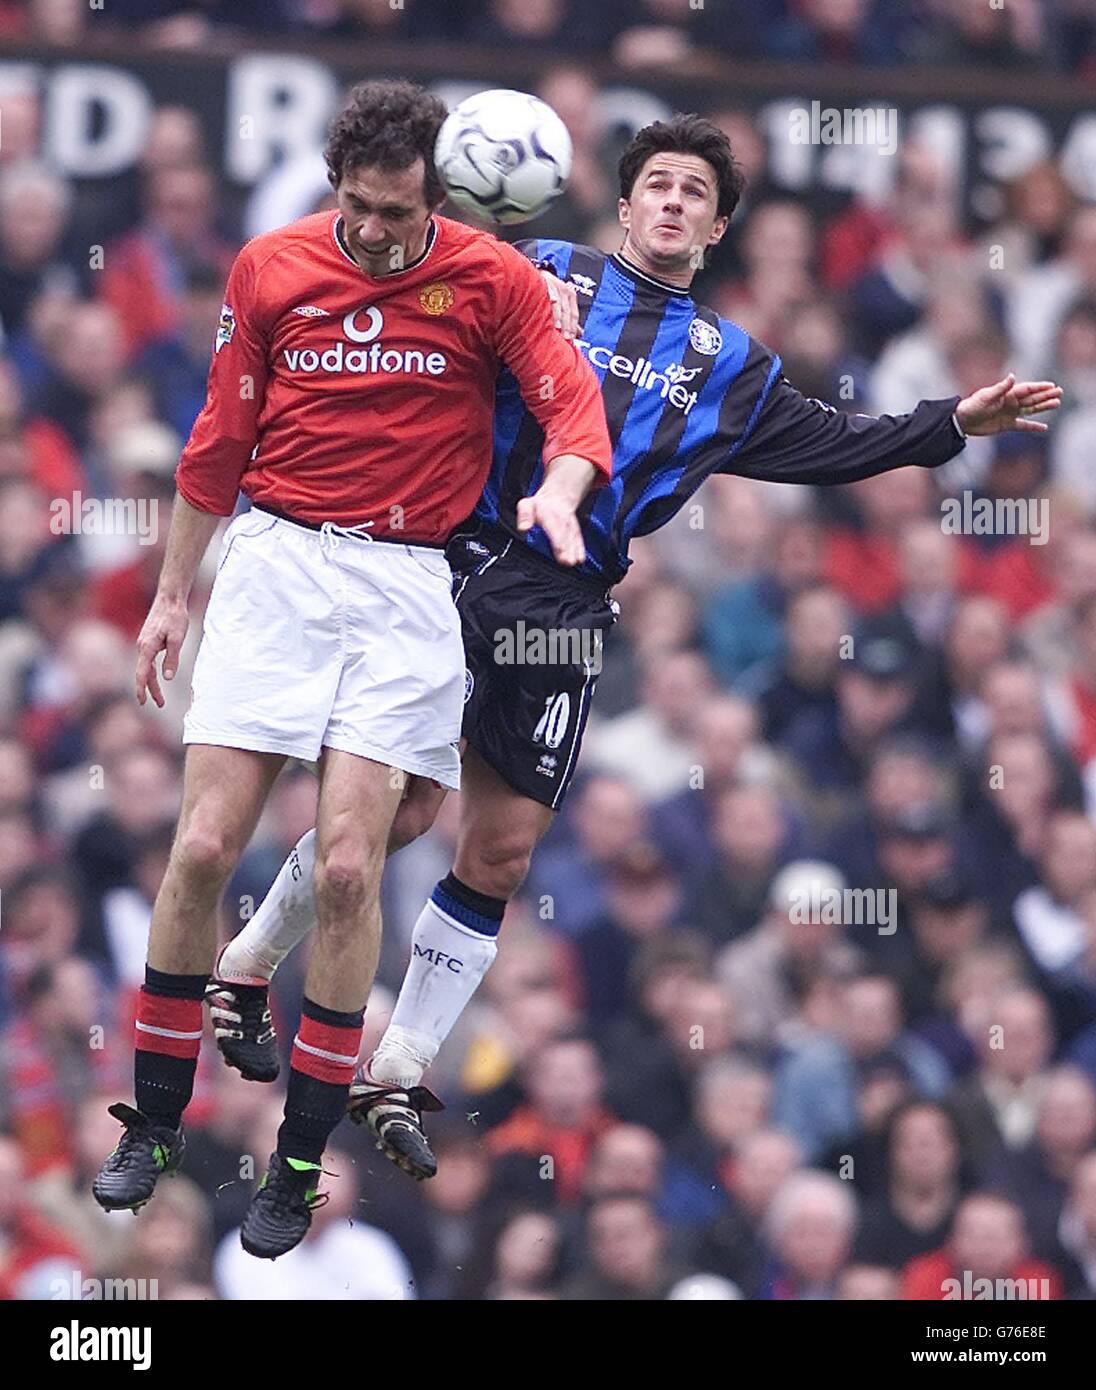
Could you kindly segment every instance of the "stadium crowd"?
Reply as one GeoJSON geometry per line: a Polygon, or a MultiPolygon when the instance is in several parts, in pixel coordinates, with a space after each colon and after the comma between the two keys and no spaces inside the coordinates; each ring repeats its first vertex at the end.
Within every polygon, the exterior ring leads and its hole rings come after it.
{"type": "Polygon", "coordinates": [[[807,62],[857,62],[887,66],[924,63],[1021,69],[1034,63],[1081,74],[1096,72],[1096,19],[1088,0],[1011,0],[1001,7],[962,0],[698,0],[619,0],[595,5],[574,0],[361,0],[111,0],[97,10],[80,0],[0,0],[0,34],[64,44],[75,43],[94,26],[139,27],[145,40],[161,46],[193,49],[224,33],[317,39],[412,39],[416,42],[460,42],[501,48],[528,43],[548,52],[607,52],[622,67],[647,67],[684,61],[701,54],[807,62]]]}
{"type": "MultiPolygon", "coordinates": [[[[943,1298],[948,1279],[1035,1280],[1033,1297],[1096,1297],[1096,348],[1096,206],[1080,204],[1051,162],[1000,190],[999,219],[972,227],[956,214],[933,159],[911,146],[885,206],[850,199],[820,214],[769,185],[762,141],[745,110],[715,111],[748,174],[747,199],[696,293],[781,352],[792,383],[847,410],[896,411],[993,381],[1007,369],[1064,385],[1066,404],[1049,435],[978,440],[938,474],[911,468],[835,491],[715,478],[666,530],[636,545],[575,788],[506,920],[498,962],[428,1078],[449,1108],[426,1123],[441,1165],[435,1180],[415,1186],[346,1124],[329,1152],[331,1198],[300,1248],[271,1265],[244,1256],[235,1232],[280,1120],[283,1088],[243,1082],[205,1041],[184,1169],[136,1220],[95,1206],[89,1180],[119,1133],[105,1106],[129,1093],[130,1038],[150,913],[178,812],[187,660],[160,711],[133,701],[133,641],[155,588],[179,449],[200,406],[225,274],[241,236],[189,109],[159,110],[139,171],[108,189],[69,186],[40,161],[34,100],[5,104],[0,201],[0,1298],[58,1297],[85,1278],[154,1279],[161,1298],[943,1298]],[[987,504],[1039,499],[1043,533],[951,533],[940,502],[964,494],[987,504]],[[794,921],[789,901],[885,889],[880,916],[794,921]],[[112,233],[93,267],[86,250],[108,213],[112,233]]],[[[754,1],[736,5],[735,50],[792,58],[851,52],[883,63],[935,54],[917,20],[932,14],[938,53],[1092,64],[1094,24],[1086,5],[754,1]]],[[[250,15],[322,35],[421,25],[453,38],[456,8],[314,0],[296,5],[109,0],[112,14],[166,33],[250,15]]],[[[590,77],[563,65],[540,88],[570,124],[577,153],[569,192],[533,230],[616,247],[613,133],[599,127],[590,77]]],[[[457,799],[450,796],[433,831],[388,864],[385,950],[367,1021],[367,1050],[383,1029],[419,907],[451,863],[457,799]]],[[[225,933],[251,914],[315,809],[315,780],[301,768],[284,774],[224,904],[225,933]]],[[[688,44],[719,8],[648,0],[612,8],[614,53],[645,42],[688,44]]],[[[564,3],[499,0],[457,37],[549,45],[570,23],[564,3]]],[[[275,979],[275,1019],[288,1046],[303,978],[303,951],[275,979]]],[[[61,22],[65,4],[0,6],[0,33],[61,22]]],[[[211,577],[194,597],[190,660],[211,577]]]]}

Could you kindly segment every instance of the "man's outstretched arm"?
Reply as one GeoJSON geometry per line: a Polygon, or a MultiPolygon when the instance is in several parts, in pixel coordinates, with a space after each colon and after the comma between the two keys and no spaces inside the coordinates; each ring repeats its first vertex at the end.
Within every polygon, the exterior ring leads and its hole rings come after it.
{"type": "Polygon", "coordinates": [[[802,395],[782,376],[773,384],[751,432],[718,463],[717,471],[783,482],[829,484],[848,483],[906,465],[937,467],[961,452],[966,435],[992,434],[1011,429],[1042,432],[1047,425],[1030,417],[1059,408],[1062,392],[1053,382],[1018,383],[1011,377],[962,398],[920,402],[909,414],[873,416],[843,413],[826,404],[802,395]]]}

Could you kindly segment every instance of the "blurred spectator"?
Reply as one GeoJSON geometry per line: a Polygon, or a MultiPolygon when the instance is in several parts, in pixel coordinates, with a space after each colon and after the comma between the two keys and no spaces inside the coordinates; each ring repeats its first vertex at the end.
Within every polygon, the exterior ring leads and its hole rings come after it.
{"type": "Polygon", "coordinates": [[[714,836],[721,798],[759,771],[757,712],[752,704],[735,696],[718,694],[705,699],[697,711],[695,727],[697,774],[689,788],[653,806],[651,816],[652,833],[672,863],[681,864],[697,875],[706,874],[717,851],[714,836]]]}
{"type": "Polygon", "coordinates": [[[195,264],[187,267],[182,291],[178,297],[179,315],[174,332],[149,342],[134,363],[134,371],[150,382],[154,391],[157,417],[168,422],[181,439],[186,440],[204,403],[210,356],[223,300],[224,276],[219,266],[195,264]]]}
{"type": "Polygon", "coordinates": [[[796,908],[802,901],[845,890],[845,880],[832,866],[819,862],[797,861],[786,866],[771,883],[766,912],[756,927],[720,953],[716,968],[734,1000],[740,1038],[757,1045],[775,1041],[792,1044],[811,1030],[801,1011],[815,986],[851,976],[861,958],[858,950],[843,940],[839,922],[812,913],[817,920],[803,921],[796,908]]]}
{"type": "Polygon", "coordinates": [[[667,1234],[650,1201],[640,1197],[607,1195],[597,1200],[590,1208],[586,1228],[590,1267],[564,1285],[563,1297],[570,1300],[599,1301],[653,1300],[666,1298],[670,1290],[689,1271],[670,1265],[665,1253],[667,1234]]]}
{"type": "Polygon", "coordinates": [[[149,1201],[139,1223],[129,1225],[129,1236],[110,1271],[116,1277],[144,1281],[143,1287],[156,1290],[156,1297],[170,1297],[177,1288],[207,1285],[209,1281],[211,1244],[211,1217],[204,1195],[191,1179],[180,1175],[178,1181],[166,1185],[149,1201]]]}
{"type": "Polygon", "coordinates": [[[574,942],[583,984],[585,1008],[592,1028],[597,1032],[621,1013],[628,1003],[629,975],[641,945],[668,931],[680,912],[682,897],[681,881],[653,846],[638,844],[620,856],[607,873],[604,885],[605,916],[588,927],[574,942]]]}
{"type": "Polygon", "coordinates": [[[1078,812],[1063,811],[1051,817],[1041,860],[1041,883],[1021,892],[1013,905],[1014,921],[1026,948],[1040,968],[1050,973],[1065,969],[1081,956],[1085,943],[1085,928],[1080,908],[1086,897],[1096,886],[1096,827],[1078,812]]]}
{"type": "Polygon", "coordinates": [[[29,161],[9,166],[0,174],[0,331],[5,342],[22,332],[31,303],[39,294],[76,291],[77,274],[66,253],[66,231],[71,209],[71,192],[65,182],[40,165],[29,161]]]}
{"type": "Polygon", "coordinates": [[[787,18],[767,32],[765,51],[773,57],[815,62],[859,62],[873,64],[891,64],[898,60],[901,52],[896,8],[882,0],[790,0],[787,18]]]}
{"type": "Polygon", "coordinates": [[[1029,1299],[1051,1299],[1061,1297],[1061,1280],[1055,1268],[1029,1256],[1022,1216],[1017,1206],[1007,1199],[984,1193],[974,1193],[959,1205],[948,1242],[938,1250],[912,1259],[903,1272],[903,1299],[916,1300],[1025,1297],[1029,1299]],[[1016,1281],[1024,1281],[1024,1294],[1018,1294],[1016,1281]],[[977,1281],[989,1280],[988,1286],[977,1281]]]}
{"type": "Polygon", "coordinates": [[[571,842],[557,850],[550,837],[533,861],[528,888],[532,896],[552,903],[551,920],[568,933],[582,932],[606,913],[606,880],[614,865],[647,838],[647,821],[643,804],[631,781],[623,776],[594,775],[578,785],[572,795],[570,820],[572,831],[571,842]]]}
{"type": "Polygon", "coordinates": [[[1069,1195],[1063,1209],[1059,1229],[1059,1239],[1072,1261],[1067,1297],[1090,1300],[1096,1292],[1096,1152],[1089,1152],[1076,1167],[1069,1195]]]}
{"type": "Polygon", "coordinates": [[[81,451],[92,441],[92,413],[121,381],[125,363],[125,315],[109,303],[83,301],[73,308],[66,332],[53,344],[50,374],[36,397],[34,408],[59,425],[75,448],[81,451]]]}
{"type": "Polygon", "coordinates": [[[710,831],[715,860],[706,874],[696,883],[689,913],[691,922],[719,947],[740,937],[756,924],[764,909],[773,877],[786,857],[790,837],[788,820],[778,795],[772,788],[762,785],[730,787],[717,797],[710,831]]]}
{"type": "Polygon", "coordinates": [[[866,1264],[900,1269],[915,1257],[935,1250],[947,1237],[960,1195],[962,1151],[960,1133],[946,1106],[909,1099],[889,1116],[886,1137],[887,1155],[885,1189],[863,1206],[855,1258],[866,1264]]]}
{"type": "Polygon", "coordinates": [[[982,67],[988,69],[1025,68],[1042,56],[1048,43],[1044,8],[1034,0],[1018,0],[1006,10],[985,6],[970,6],[963,0],[927,0],[925,20],[911,46],[913,55],[918,62],[982,67]]]}
{"type": "Polygon", "coordinates": [[[131,354],[179,330],[180,297],[187,281],[188,267],[198,262],[216,268],[225,283],[235,252],[217,229],[216,185],[210,168],[197,164],[168,166],[150,173],[146,188],[145,219],[137,229],[105,249],[99,294],[103,302],[114,309],[123,328],[127,351],[131,354]]]}
{"type": "Polygon", "coordinates": [[[73,863],[87,893],[97,903],[109,889],[130,885],[140,838],[154,831],[160,833],[165,822],[175,819],[181,790],[175,760],[164,751],[150,746],[128,749],[100,770],[106,805],[81,829],[72,846],[73,863]]]}
{"type": "Polygon", "coordinates": [[[1034,1255],[1060,1265],[1064,1255],[1058,1236],[1063,1207],[1078,1171],[1096,1142],[1096,1087],[1081,1071],[1068,1066],[1049,1071],[1039,1098],[1033,1140],[1006,1159],[1000,1152],[987,1170],[988,1185],[1011,1196],[1024,1213],[1026,1228],[1034,1255]]]}
{"type": "Polygon", "coordinates": [[[1045,1069],[1055,1047],[1048,1009],[1042,996],[1030,989],[1013,988],[999,994],[974,1036],[980,1065],[972,1076],[955,1087],[950,1097],[963,1131],[965,1151],[980,1172],[1002,1149],[1015,1151],[1027,1145],[1035,1134],[1037,1109],[1045,1082],[1045,1069]]]}
{"type": "Polygon", "coordinates": [[[77,956],[37,966],[16,992],[17,1012],[0,1034],[0,1072],[6,1097],[7,1125],[21,1146],[29,1179],[54,1167],[70,1168],[73,1160],[74,1133],[69,1119],[79,1100],[97,1080],[103,1085],[109,1078],[109,1055],[104,1049],[108,1030],[113,1032],[92,966],[77,956]]]}
{"type": "Polygon", "coordinates": [[[841,638],[850,632],[851,617],[844,599],[833,589],[823,586],[812,586],[800,590],[789,597],[785,611],[784,625],[785,649],[781,660],[760,672],[748,684],[754,690],[764,721],[764,731],[767,741],[778,742],[797,717],[808,712],[836,715],[835,685],[840,668],[841,638]]]}
{"type": "Polygon", "coordinates": [[[644,705],[632,713],[605,722],[591,723],[585,746],[586,766],[604,772],[611,772],[632,782],[642,794],[651,799],[668,796],[686,787],[697,759],[693,745],[695,712],[698,701],[712,692],[713,684],[706,662],[697,652],[683,651],[650,657],[643,672],[644,705]]]}
{"type": "Polygon", "coordinates": [[[818,1156],[831,1144],[857,1131],[856,1095],[858,1074],[881,1058],[898,1059],[908,1070],[917,1093],[932,1098],[944,1094],[950,1077],[941,1055],[905,1027],[899,994],[892,980],[886,975],[864,975],[843,985],[837,1013],[828,1030],[806,1041],[787,1057],[778,1070],[774,1115],[778,1124],[795,1136],[810,1159],[818,1156]]]}
{"type": "Polygon", "coordinates": [[[766,1218],[775,1197],[802,1164],[802,1155],[794,1140],[779,1130],[757,1128],[738,1139],[727,1165],[728,1172],[724,1180],[730,1203],[698,1232],[695,1256],[697,1264],[733,1280],[747,1298],[757,1297],[769,1258],[765,1235],[766,1218]]]}
{"type": "Polygon", "coordinates": [[[1018,371],[1040,374],[1050,365],[1054,343],[1060,327],[1073,304],[1096,293],[1096,207],[1086,206],[1078,209],[1069,222],[1061,254],[1044,264],[1036,264],[1018,280],[1008,299],[1008,322],[1009,334],[1018,349],[1018,371]]]}
{"type": "Polygon", "coordinates": [[[71,1282],[71,1268],[80,1266],[83,1254],[68,1233],[48,1223],[34,1208],[28,1198],[20,1146],[14,1139],[0,1134],[0,1284],[0,1299],[40,1299],[50,1297],[52,1281],[59,1278],[71,1282]]]}
{"type": "Polygon", "coordinates": [[[561,1256],[561,1239],[557,1223],[546,1212],[526,1211],[512,1218],[499,1236],[495,1251],[494,1276],[484,1297],[495,1301],[538,1300],[554,1298],[561,1256]]]}
{"type": "Polygon", "coordinates": [[[793,1175],[778,1191],[767,1213],[766,1228],[774,1256],[759,1297],[780,1300],[798,1299],[827,1300],[836,1297],[838,1277],[849,1256],[857,1218],[856,1200],[849,1184],[822,1172],[809,1171],[793,1175]]]}
{"type": "Polygon", "coordinates": [[[525,1080],[528,1099],[507,1121],[489,1132],[485,1140],[490,1153],[499,1158],[513,1157],[517,1166],[556,1186],[562,1204],[577,1200],[594,1142],[613,1120],[601,1101],[603,1082],[599,1058],[594,1045],[584,1038],[563,1036],[548,1043],[527,1065],[525,1080]]]}

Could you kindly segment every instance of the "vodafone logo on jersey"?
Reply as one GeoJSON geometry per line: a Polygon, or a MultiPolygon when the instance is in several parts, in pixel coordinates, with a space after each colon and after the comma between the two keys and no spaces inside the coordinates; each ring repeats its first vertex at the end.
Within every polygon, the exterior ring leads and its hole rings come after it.
{"type": "Polygon", "coordinates": [[[370,305],[363,308],[354,310],[347,314],[343,320],[343,331],[347,338],[356,343],[367,343],[378,337],[383,327],[383,316],[381,311],[370,305]],[[363,329],[357,328],[356,323],[357,316],[364,313],[367,317],[367,326],[363,329]]]}
{"type": "Polygon", "coordinates": [[[434,351],[385,349],[380,339],[384,326],[383,313],[375,306],[362,305],[346,314],[341,325],[345,340],[336,341],[324,350],[308,348],[285,349],[282,354],[287,369],[294,374],[375,374],[423,374],[440,377],[448,366],[444,352],[434,351]]]}

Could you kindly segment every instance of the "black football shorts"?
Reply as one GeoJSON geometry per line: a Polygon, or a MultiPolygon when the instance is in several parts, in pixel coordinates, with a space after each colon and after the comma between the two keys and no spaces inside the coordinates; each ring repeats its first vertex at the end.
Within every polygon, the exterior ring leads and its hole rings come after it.
{"type": "Polygon", "coordinates": [[[499,526],[473,522],[452,539],[446,551],[454,576],[453,596],[461,616],[466,660],[463,736],[515,791],[555,810],[559,808],[572,779],[601,664],[605,640],[618,611],[605,582],[560,567],[499,526]]]}

